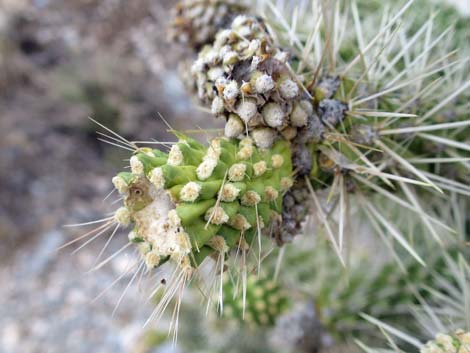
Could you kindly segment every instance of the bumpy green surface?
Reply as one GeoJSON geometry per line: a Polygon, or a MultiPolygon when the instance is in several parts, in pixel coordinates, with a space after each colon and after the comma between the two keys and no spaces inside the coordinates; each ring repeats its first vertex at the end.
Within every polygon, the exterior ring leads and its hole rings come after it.
{"type": "MultiPolygon", "coordinates": [[[[135,223],[138,213],[150,206],[159,192],[169,195],[181,227],[177,230],[188,235],[192,250],[191,258],[196,265],[215,250],[224,252],[240,244],[243,237],[243,246],[249,246],[257,232],[263,229],[269,230],[269,226],[279,215],[282,210],[283,193],[292,185],[292,168],[290,142],[279,141],[269,150],[261,150],[254,146],[251,139],[238,140],[221,138],[212,140],[209,147],[180,134],[180,141],[173,146],[169,154],[157,150],[141,149],[131,160],[132,173],[119,173],[117,183],[126,185],[120,189],[125,195],[125,206],[130,215],[130,222],[135,223]],[[225,242],[215,241],[217,236],[222,237],[225,242]]],[[[159,237],[158,234],[143,233],[138,224],[135,225],[132,241],[142,243],[150,242],[149,251],[153,247],[148,235],[159,237]]]]}
{"type": "Polygon", "coordinates": [[[253,275],[248,278],[246,287],[245,308],[244,308],[242,295],[234,296],[235,288],[234,283],[228,280],[224,283],[223,291],[224,293],[224,316],[227,318],[232,318],[250,325],[269,326],[273,325],[278,317],[287,309],[289,302],[286,292],[282,289],[280,285],[273,281],[268,279],[253,275]]]}

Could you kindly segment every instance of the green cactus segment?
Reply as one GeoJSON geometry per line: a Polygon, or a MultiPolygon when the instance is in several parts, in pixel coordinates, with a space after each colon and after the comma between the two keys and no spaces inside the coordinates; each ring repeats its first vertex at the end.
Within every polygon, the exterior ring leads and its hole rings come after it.
{"type": "Polygon", "coordinates": [[[211,207],[215,204],[216,200],[205,200],[207,201],[202,201],[198,203],[182,203],[175,208],[183,226],[189,226],[197,220],[201,218],[201,216],[205,214],[209,209],[211,207]]]}
{"type": "Polygon", "coordinates": [[[132,173],[126,172],[122,172],[117,175],[117,178],[120,178],[127,186],[130,185],[135,178],[135,177],[132,173]]]}
{"type": "Polygon", "coordinates": [[[124,203],[129,214],[126,218],[135,224],[133,239],[139,239],[139,244],[149,243],[148,262],[154,265],[160,257],[170,256],[187,257],[194,267],[216,251],[222,252],[238,246],[240,238],[251,239],[262,229],[267,227],[282,210],[283,195],[292,181],[293,170],[290,143],[286,141],[278,141],[268,150],[262,150],[255,146],[250,137],[241,140],[222,138],[213,139],[207,147],[179,133],[175,133],[179,138],[178,143],[174,144],[168,154],[155,150],[146,149],[138,151],[131,159],[132,173],[121,173],[113,179],[113,183],[125,196],[124,203]],[[217,236],[226,243],[210,241],[217,236]]]}
{"type": "Polygon", "coordinates": [[[136,155],[138,159],[144,166],[144,170],[145,174],[147,174],[152,170],[157,167],[159,167],[166,164],[168,158],[165,156],[157,156],[152,152],[140,152],[142,153],[137,153],[136,155]]]}
{"type": "Polygon", "coordinates": [[[200,182],[199,181],[193,182],[189,182],[185,184],[180,184],[175,186],[170,189],[171,194],[173,199],[183,202],[194,202],[204,200],[208,200],[216,198],[217,194],[222,186],[222,180],[214,180],[216,181],[200,182]],[[199,191],[197,195],[190,193],[194,189],[198,189],[199,191]]]}
{"type": "Polygon", "coordinates": [[[172,166],[167,164],[160,167],[165,181],[164,188],[167,189],[180,184],[184,184],[192,180],[196,180],[196,167],[192,166],[172,166]]]}
{"type": "MultiPolygon", "coordinates": [[[[185,227],[190,238],[192,247],[195,253],[199,252],[202,247],[213,237],[216,236],[219,229],[219,227],[212,225],[207,225],[207,223],[199,219],[195,221],[189,226],[185,227]]],[[[197,264],[201,264],[198,261],[197,264]]],[[[200,259],[203,260],[204,258],[200,259]]]]}
{"type": "Polygon", "coordinates": [[[245,308],[243,308],[243,299],[241,294],[234,298],[235,289],[233,283],[227,279],[223,285],[224,305],[224,309],[223,314],[226,318],[244,322],[250,325],[265,326],[270,326],[274,324],[276,320],[289,306],[289,301],[287,295],[278,284],[271,280],[252,275],[247,279],[245,308]]]}

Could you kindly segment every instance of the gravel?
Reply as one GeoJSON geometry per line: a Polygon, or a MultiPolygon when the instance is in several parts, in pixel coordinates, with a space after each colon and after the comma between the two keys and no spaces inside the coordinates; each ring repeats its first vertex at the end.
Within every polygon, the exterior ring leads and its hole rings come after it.
{"type": "MultiPolygon", "coordinates": [[[[37,237],[36,241],[26,248],[19,250],[11,260],[7,267],[3,267],[0,273],[0,318],[0,353],[53,353],[126,352],[130,352],[143,331],[142,327],[152,308],[150,303],[145,303],[137,285],[131,285],[116,314],[112,316],[113,309],[131,277],[130,273],[96,302],[91,301],[127,269],[130,257],[126,255],[116,258],[104,268],[90,274],[86,273],[92,266],[102,244],[91,245],[75,255],[71,255],[71,250],[67,249],[57,252],[57,248],[64,243],[65,237],[61,231],[55,230],[37,237]]],[[[113,243],[110,251],[117,250],[124,240],[113,243]]]]}

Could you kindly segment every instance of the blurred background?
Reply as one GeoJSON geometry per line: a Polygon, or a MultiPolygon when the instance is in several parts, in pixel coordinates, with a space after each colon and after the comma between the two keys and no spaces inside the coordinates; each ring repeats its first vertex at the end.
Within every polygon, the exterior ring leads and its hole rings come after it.
{"type": "MultiPolygon", "coordinates": [[[[0,353],[35,352],[129,352],[150,310],[150,306],[136,312],[136,303],[127,303],[112,319],[111,312],[125,285],[118,285],[97,303],[91,303],[92,299],[122,272],[122,258],[100,273],[87,274],[104,242],[98,241],[72,257],[70,248],[57,252],[58,247],[82,230],[74,228],[69,230],[61,226],[67,223],[78,223],[100,218],[110,207],[103,199],[112,189],[109,178],[123,167],[127,152],[97,140],[96,130],[100,128],[86,117],[91,117],[132,140],[166,139],[168,135],[159,113],[177,129],[190,121],[192,126],[203,125],[202,114],[192,107],[177,73],[177,65],[182,54],[178,46],[167,42],[167,22],[172,1],[135,0],[131,1],[107,0],[40,1],[0,0],[0,284],[0,353]]],[[[118,248],[127,240],[123,237],[111,245],[118,248]]]]}
{"type": "MultiPolygon", "coordinates": [[[[96,273],[87,274],[104,243],[100,239],[71,257],[69,248],[58,252],[57,248],[78,233],[76,229],[63,228],[63,224],[84,222],[99,218],[111,208],[103,199],[111,190],[110,178],[124,165],[127,152],[98,141],[96,133],[98,126],[86,117],[92,117],[130,140],[165,140],[169,138],[159,113],[176,129],[215,127],[213,120],[204,118],[205,114],[191,102],[178,73],[178,64],[188,55],[183,48],[167,41],[167,22],[174,2],[170,0],[0,0],[0,309],[0,353],[87,352],[137,352],[143,331],[142,326],[152,309],[152,304],[139,299],[139,286],[131,286],[127,296],[136,300],[124,300],[115,315],[111,315],[116,302],[127,285],[127,281],[120,282],[96,302],[91,301],[121,274],[126,264],[126,258],[117,258],[107,267],[96,273]]],[[[470,14],[469,0],[452,0],[461,15],[470,14]]],[[[128,240],[123,236],[110,244],[117,250],[128,240]]],[[[163,345],[158,352],[170,352],[171,347],[163,345]]]]}

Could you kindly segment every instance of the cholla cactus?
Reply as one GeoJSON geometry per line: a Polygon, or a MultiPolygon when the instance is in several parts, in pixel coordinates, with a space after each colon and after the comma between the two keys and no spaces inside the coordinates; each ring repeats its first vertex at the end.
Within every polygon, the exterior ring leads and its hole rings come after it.
{"type": "MultiPolygon", "coordinates": [[[[400,297],[400,303],[404,304],[402,312],[408,318],[392,321],[387,316],[383,317],[375,311],[370,311],[371,315],[361,314],[363,318],[379,328],[389,345],[402,348],[404,352],[413,352],[421,348],[425,353],[429,350],[439,352],[444,351],[455,352],[457,348],[464,350],[469,348],[464,345],[459,345],[458,340],[454,340],[455,348],[449,345],[450,340],[448,336],[455,336],[455,334],[447,335],[442,335],[443,332],[458,332],[460,339],[469,336],[464,332],[470,332],[470,308],[467,294],[470,287],[470,267],[468,261],[468,247],[462,247],[468,236],[468,218],[461,217],[467,208],[465,202],[461,202],[458,208],[457,204],[442,206],[444,214],[451,209],[455,215],[448,217],[457,231],[457,239],[454,245],[448,249],[437,251],[429,240],[421,234],[419,240],[423,253],[433,251],[432,256],[436,259],[429,262],[428,269],[419,272],[411,267],[406,276],[389,267],[395,278],[402,277],[401,281],[406,284],[406,290],[402,287],[401,292],[392,293],[390,302],[384,301],[378,306],[394,308],[393,314],[399,310],[395,305],[396,299],[400,297]],[[426,345],[422,342],[433,341],[433,337],[439,337],[440,344],[431,342],[426,345]]],[[[378,352],[383,350],[369,348],[362,342],[357,343],[368,352],[378,352]]],[[[388,287],[384,286],[382,291],[389,289],[389,294],[393,292],[392,288],[400,288],[400,286],[388,287]]]]}
{"type": "MultiPolygon", "coordinates": [[[[423,25],[405,45],[400,38],[410,37],[409,33],[397,25],[412,0],[394,14],[385,16],[377,34],[367,43],[355,1],[349,13],[327,2],[313,3],[312,12],[296,16],[291,24],[275,7],[270,7],[272,21],[266,21],[251,13],[240,15],[246,9],[220,1],[189,1],[180,7],[176,25],[199,53],[191,71],[198,98],[215,116],[226,120],[224,137],[215,138],[204,144],[177,133],[180,142],[173,144],[169,153],[138,147],[121,138],[113,140],[134,151],[130,161],[131,173],[121,173],[112,180],[124,199],[124,205],[111,217],[121,225],[133,227],[128,239],[137,244],[142,256],[140,270],[144,262],[150,270],[169,262],[177,267],[155,312],[162,313],[174,295],[180,299],[181,288],[198,273],[202,263],[214,260],[219,277],[214,277],[209,288],[214,289],[213,281],[221,280],[223,271],[234,272],[232,263],[241,265],[242,305],[247,304],[247,254],[258,245],[258,269],[261,262],[261,234],[267,234],[281,245],[301,233],[309,215],[313,215],[319,233],[324,232],[342,265],[346,266],[346,238],[354,209],[368,218],[373,229],[400,261],[394,242],[407,251],[420,266],[425,264],[422,253],[415,248],[406,233],[408,223],[394,222],[390,218],[397,213],[389,204],[397,205],[413,215],[439,245],[443,245],[453,229],[439,219],[440,210],[426,206],[447,192],[462,196],[470,195],[467,154],[469,125],[465,94],[469,84],[460,59],[440,46],[445,33],[432,40],[432,20],[423,25]],[[353,18],[355,31],[347,34],[348,18],[353,18]],[[234,262],[225,262],[230,252],[234,262]],[[213,15],[220,10],[223,19],[213,15]],[[445,110],[448,104],[455,101],[451,109],[445,110]]],[[[368,298],[376,304],[387,270],[377,276],[373,293],[368,298]]],[[[257,313],[256,323],[272,322],[257,313]]],[[[325,316],[326,326],[335,324],[334,317],[325,316]]],[[[342,300],[347,301],[354,292],[345,290],[342,300]]]]}
{"type": "MultiPolygon", "coordinates": [[[[274,40],[273,35],[261,20],[247,16],[238,16],[227,29],[220,29],[212,43],[201,50],[192,70],[200,99],[211,107],[212,114],[226,118],[225,133],[231,137],[251,135],[259,147],[267,148],[278,138],[288,140],[295,139],[293,164],[299,178],[309,177],[302,190],[314,193],[331,185],[331,191],[339,194],[340,226],[344,227],[348,199],[347,194],[358,194],[366,214],[381,228],[392,229],[391,233],[404,247],[413,252],[400,230],[392,227],[382,213],[363,196],[371,190],[387,197],[420,215],[437,241],[441,242],[432,224],[437,224],[435,219],[430,219],[415,196],[414,185],[427,186],[438,191],[451,190],[466,195],[469,190],[461,183],[455,184],[434,164],[465,161],[458,151],[469,151],[468,144],[455,141],[463,139],[470,124],[469,120],[431,124],[431,118],[452,99],[456,99],[468,86],[468,82],[461,83],[458,77],[456,90],[443,102],[418,102],[427,89],[416,95],[415,86],[433,88],[433,78],[454,65],[461,72],[458,60],[450,64],[434,49],[439,38],[426,48],[426,56],[408,46],[395,48],[396,43],[392,41],[388,44],[391,64],[382,66],[368,53],[382,35],[384,38],[410,4],[410,2],[390,20],[368,46],[367,51],[354,57],[339,70],[337,64],[342,55],[341,42],[320,44],[322,40],[334,40],[330,37],[322,38],[316,22],[306,20],[301,22],[315,27],[297,29],[300,34],[312,37],[306,42],[299,38],[286,38],[296,43],[292,51],[301,53],[288,60],[288,56],[274,40]],[[417,74],[418,79],[402,80],[408,75],[415,74],[420,61],[425,60],[430,65],[417,74]],[[414,59],[409,67],[399,69],[405,54],[414,59]],[[361,57],[372,66],[355,73],[361,57]],[[398,187],[407,200],[401,200],[390,192],[398,187]],[[431,157],[438,147],[447,157],[439,158],[431,157]],[[456,129],[451,138],[447,137],[449,129],[456,129]],[[400,124],[403,117],[414,123],[400,124]],[[306,59],[309,55],[320,60],[306,59]],[[328,60],[327,68],[322,64],[328,60]],[[400,99],[394,98],[398,92],[400,99]]],[[[336,31],[347,18],[336,14],[335,28],[331,28],[330,17],[333,9],[325,5],[313,9],[313,19],[325,12],[328,16],[318,23],[330,31],[336,31]]],[[[335,238],[332,228],[323,213],[319,218],[339,256],[342,240],[335,238]]],[[[466,166],[458,165],[449,167],[459,180],[467,181],[466,166]]],[[[292,35],[293,30],[282,16],[273,10],[283,30],[280,34],[292,35]]],[[[359,27],[357,9],[354,5],[352,16],[359,27]]],[[[318,197],[313,195],[313,207],[320,210],[318,197]]],[[[425,31],[427,24],[416,33],[415,42],[425,31]]],[[[341,227],[338,238],[342,239],[345,231],[341,227]]],[[[296,230],[303,220],[296,220],[296,230]]],[[[357,39],[363,47],[364,37],[357,39]]]]}
{"type": "Polygon", "coordinates": [[[249,137],[240,141],[223,138],[213,139],[208,148],[193,139],[180,135],[180,141],[172,146],[171,151],[167,154],[158,150],[140,149],[130,159],[131,173],[121,173],[113,179],[114,186],[123,194],[125,206],[116,211],[115,217],[120,224],[126,227],[132,223],[133,229],[129,236],[130,241],[138,244],[147,267],[154,268],[169,260],[174,263],[186,276],[175,278],[184,282],[190,278],[194,269],[198,267],[206,257],[217,254],[221,260],[233,249],[244,253],[251,248],[256,236],[260,237],[263,230],[269,234],[272,225],[281,213],[283,193],[292,186],[292,169],[290,145],[284,141],[278,141],[270,151],[258,149],[249,137]]]}
{"type": "MultiPolygon", "coordinates": [[[[270,151],[257,149],[249,137],[240,141],[222,138],[212,140],[209,148],[189,138],[183,136],[178,143],[173,145],[168,155],[157,150],[140,149],[130,160],[132,173],[121,173],[113,179],[114,184],[125,197],[125,208],[118,209],[117,216],[126,227],[131,221],[136,225],[132,233],[132,241],[148,243],[148,247],[162,260],[168,256],[177,258],[189,256],[193,249],[199,251],[205,248],[210,253],[210,248],[224,253],[236,246],[249,246],[258,229],[269,228],[282,209],[282,194],[292,186],[291,152],[288,143],[279,140],[270,151]],[[165,238],[158,238],[159,235],[167,236],[168,245],[165,238]]],[[[195,252],[191,256],[197,259],[201,256],[195,252]]],[[[157,262],[151,267],[158,266],[157,262]]]]}

